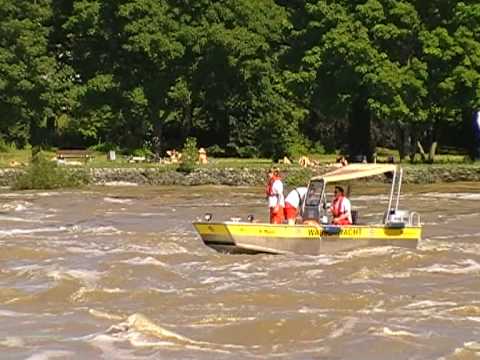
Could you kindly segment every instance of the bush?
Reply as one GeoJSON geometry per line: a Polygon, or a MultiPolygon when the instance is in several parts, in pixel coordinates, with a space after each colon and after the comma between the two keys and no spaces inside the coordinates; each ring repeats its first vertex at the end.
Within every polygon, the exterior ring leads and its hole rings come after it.
{"type": "Polygon", "coordinates": [[[6,141],[2,138],[0,138],[0,152],[7,153],[11,152],[15,150],[16,150],[16,148],[15,144],[4,142],[6,141]]]}
{"type": "Polygon", "coordinates": [[[208,155],[212,156],[213,157],[224,157],[226,154],[225,150],[220,147],[220,146],[216,144],[211,146],[206,149],[208,155]]]}
{"type": "Polygon", "coordinates": [[[88,174],[85,170],[77,169],[66,170],[68,169],[58,166],[55,162],[48,160],[42,152],[39,152],[33,156],[31,164],[27,167],[25,172],[17,176],[17,177],[12,187],[17,190],[38,189],[47,189],[70,188],[88,184],[90,179],[88,174]]]}
{"type": "Polygon", "coordinates": [[[313,176],[313,172],[309,169],[301,169],[297,170],[292,170],[288,172],[284,179],[285,185],[289,187],[307,186],[309,182],[311,177],[313,176]]]}
{"type": "Polygon", "coordinates": [[[188,173],[192,172],[195,168],[198,155],[197,144],[196,138],[188,137],[185,142],[183,148],[181,152],[182,155],[181,162],[177,170],[184,173],[188,173]]]}
{"type": "Polygon", "coordinates": [[[133,150],[131,154],[134,156],[149,158],[153,156],[153,152],[150,150],[146,148],[139,148],[134,150],[133,150]]]}
{"type": "Polygon", "coordinates": [[[89,147],[89,149],[90,151],[106,153],[111,150],[119,152],[119,150],[120,150],[118,146],[114,144],[109,142],[104,142],[106,143],[99,143],[95,145],[89,147]]]}

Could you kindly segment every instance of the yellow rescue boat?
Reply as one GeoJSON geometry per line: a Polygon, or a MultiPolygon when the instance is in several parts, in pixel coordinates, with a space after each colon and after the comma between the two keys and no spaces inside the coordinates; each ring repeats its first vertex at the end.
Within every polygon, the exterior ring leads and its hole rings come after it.
{"type": "Polygon", "coordinates": [[[302,224],[291,225],[283,224],[256,223],[252,221],[240,221],[234,218],[232,221],[214,222],[207,217],[204,221],[199,221],[192,223],[204,244],[220,252],[235,253],[270,253],[277,254],[294,253],[315,255],[369,246],[397,246],[415,248],[421,237],[422,230],[420,221],[420,217],[417,213],[398,209],[399,204],[403,170],[392,164],[352,164],[340,168],[321,176],[314,177],[310,180],[306,197],[302,205],[302,224]],[[336,184],[356,179],[382,175],[386,173],[391,180],[391,187],[388,205],[381,224],[356,224],[355,217],[352,225],[334,225],[328,224],[328,208],[326,190],[327,184],[336,184]]]}

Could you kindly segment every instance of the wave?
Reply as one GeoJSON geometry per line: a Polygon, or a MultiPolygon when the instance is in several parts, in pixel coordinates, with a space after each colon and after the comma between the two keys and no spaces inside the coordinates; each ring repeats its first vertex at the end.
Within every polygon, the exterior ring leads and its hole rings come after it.
{"type": "Polygon", "coordinates": [[[153,265],[158,266],[167,267],[168,265],[150,256],[149,256],[145,258],[139,257],[137,257],[121,261],[119,262],[133,265],[153,265]]]}
{"type": "Polygon", "coordinates": [[[124,234],[122,233],[124,232],[118,229],[113,226],[104,226],[100,225],[100,226],[77,225],[76,225],[73,225],[67,229],[70,232],[88,234],[114,235],[124,234]]]}
{"type": "Polygon", "coordinates": [[[74,356],[75,354],[74,352],[63,350],[46,350],[41,352],[33,354],[25,360],[48,360],[56,358],[69,358],[74,356]]]}
{"type": "Polygon", "coordinates": [[[448,274],[456,275],[461,274],[473,274],[480,273],[480,264],[474,260],[470,259],[466,259],[450,265],[439,264],[435,264],[428,267],[422,268],[416,268],[413,270],[420,272],[448,274]]]}
{"type": "Polygon", "coordinates": [[[124,186],[128,186],[132,187],[139,186],[139,184],[131,182],[123,181],[108,181],[110,182],[105,182],[101,185],[108,186],[120,186],[118,187],[124,186]]]}
{"type": "Polygon", "coordinates": [[[103,198],[104,202],[110,203],[127,204],[128,204],[132,203],[132,199],[123,198],[109,197],[105,197],[103,198]]]}
{"type": "Polygon", "coordinates": [[[8,336],[1,340],[0,341],[0,346],[2,346],[12,348],[21,348],[25,347],[25,342],[21,337],[13,336],[8,336]]]}
{"type": "Polygon", "coordinates": [[[480,200],[480,193],[445,193],[432,192],[428,193],[423,193],[420,195],[421,197],[434,198],[450,199],[467,200],[480,200]]]}
{"type": "Polygon", "coordinates": [[[120,341],[128,341],[133,347],[155,347],[184,350],[186,348],[192,350],[207,351],[228,354],[230,353],[229,349],[237,346],[231,345],[218,345],[207,342],[194,340],[155,323],[143,314],[135,313],[119,323],[108,328],[105,333],[94,336],[89,343],[110,353],[119,351],[110,344],[120,341]]]}
{"type": "Polygon", "coordinates": [[[31,229],[16,229],[4,230],[0,230],[0,238],[4,237],[8,237],[20,235],[27,235],[39,233],[60,232],[65,231],[67,228],[63,226],[60,226],[56,227],[35,228],[31,229]]]}

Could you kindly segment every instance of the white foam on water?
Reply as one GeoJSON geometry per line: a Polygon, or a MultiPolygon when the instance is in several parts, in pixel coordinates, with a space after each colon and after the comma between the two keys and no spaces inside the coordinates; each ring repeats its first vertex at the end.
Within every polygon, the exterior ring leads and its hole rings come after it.
{"type": "Polygon", "coordinates": [[[83,247],[79,247],[69,246],[70,247],[66,247],[65,250],[70,253],[83,254],[90,254],[94,256],[102,256],[106,254],[108,252],[96,249],[92,249],[83,247]]]}
{"type": "Polygon", "coordinates": [[[76,233],[91,234],[112,235],[116,235],[123,234],[123,231],[119,230],[113,226],[94,226],[92,227],[80,225],[72,225],[68,230],[68,231],[76,233]]]}
{"type": "Polygon", "coordinates": [[[132,187],[139,186],[139,184],[131,182],[123,181],[108,181],[110,182],[106,182],[102,183],[102,185],[107,186],[130,186],[132,187]]]}
{"type": "Polygon", "coordinates": [[[0,317],[27,317],[31,316],[31,314],[25,313],[21,313],[13,311],[5,310],[0,310],[0,317]]]}
{"type": "Polygon", "coordinates": [[[34,275],[39,274],[41,269],[42,270],[48,268],[48,266],[42,266],[38,264],[30,264],[26,265],[23,265],[17,266],[10,268],[10,270],[18,272],[17,276],[20,276],[34,274],[34,275]]]}
{"type": "Polygon", "coordinates": [[[7,203],[1,205],[1,208],[6,211],[9,211],[22,212],[28,209],[34,205],[31,202],[18,200],[19,201],[14,201],[7,203]]]}
{"type": "Polygon", "coordinates": [[[332,338],[337,338],[342,336],[346,334],[352,333],[355,326],[358,322],[359,320],[356,318],[348,318],[344,320],[343,319],[340,326],[336,327],[328,337],[334,339],[332,338]]]}
{"type": "Polygon", "coordinates": [[[61,269],[56,270],[52,270],[47,272],[47,276],[52,278],[57,281],[62,280],[71,280],[73,279],[82,281],[83,283],[92,284],[96,282],[103,274],[105,273],[93,270],[77,269],[67,269],[69,270],[61,269]]]}
{"type": "Polygon", "coordinates": [[[70,358],[74,356],[75,354],[74,352],[62,350],[47,350],[39,353],[34,354],[27,358],[26,360],[46,360],[58,358],[70,358]]]}
{"type": "Polygon", "coordinates": [[[339,258],[344,258],[349,259],[357,257],[365,257],[380,256],[391,255],[398,251],[395,247],[389,246],[383,246],[381,247],[368,247],[364,248],[356,249],[349,251],[344,254],[338,255],[339,258]]]}
{"type": "Polygon", "coordinates": [[[354,196],[353,195],[352,200],[364,201],[368,201],[376,203],[380,200],[388,201],[389,198],[390,197],[384,194],[377,194],[375,195],[366,195],[354,196]]]}
{"type": "Polygon", "coordinates": [[[8,336],[1,340],[0,341],[0,346],[2,346],[12,348],[20,348],[25,346],[25,341],[20,337],[12,336],[8,336]]]}
{"type": "Polygon", "coordinates": [[[152,265],[164,267],[167,267],[168,265],[150,256],[149,256],[145,258],[139,257],[137,257],[121,261],[120,262],[120,263],[124,263],[132,265],[152,265]]]}
{"type": "Polygon", "coordinates": [[[10,237],[20,235],[30,235],[39,233],[58,232],[64,231],[67,229],[63,226],[60,226],[56,227],[35,228],[31,229],[16,229],[4,230],[0,230],[0,238],[5,237],[10,237]]]}
{"type": "Polygon", "coordinates": [[[94,347],[98,348],[104,354],[103,358],[110,359],[117,359],[121,360],[126,359],[130,360],[135,357],[132,355],[132,351],[121,349],[116,347],[114,343],[126,341],[113,336],[104,334],[98,334],[88,339],[88,342],[94,347]]]}
{"type": "Polygon", "coordinates": [[[94,317],[103,319],[120,321],[124,319],[124,316],[113,314],[93,309],[89,309],[88,312],[94,317]]]}
{"type": "MultiPolygon", "coordinates": [[[[472,341],[468,342],[464,342],[463,347],[459,347],[454,350],[453,355],[457,357],[457,356],[462,358],[460,359],[478,359],[480,356],[480,343],[477,341],[472,341]]],[[[441,357],[443,358],[439,358],[439,360],[444,360],[447,358],[441,357]]]]}
{"type": "Polygon", "coordinates": [[[26,218],[14,217],[6,215],[0,215],[0,221],[4,221],[29,223],[43,223],[43,221],[30,218],[26,218]]]}
{"type": "Polygon", "coordinates": [[[84,301],[86,297],[89,294],[97,292],[103,292],[112,294],[119,293],[124,293],[127,291],[117,288],[107,288],[87,287],[81,287],[70,296],[71,300],[75,302],[80,302],[84,301]]]}
{"type": "Polygon", "coordinates": [[[431,273],[450,274],[454,275],[463,274],[469,274],[480,273],[480,264],[475,261],[471,259],[467,259],[458,262],[454,264],[447,265],[443,264],[435,264],[431,266],[423,268],[414,268],[415,271],[431,273]]]}
{"type": "Polygon", "coordinates": [[[162,216],[168,215],[167,213],[163,212],[150,212],[148,213],[141,213],[135,214],[138,216],[145,217],[162,216]]]}
{"type": "Polygon", "coordinates": [[[398,328],[400,329],[392,329],[386,326],[382,328],[369,328],[369,332],[374,333],[372,334],[380,337],[395,338],[401,338],[404,342],[405,340],[409,341],[418,338],[430,338],[433,334],[430,332],[423,334],[418,334],[413,332],[406,329],[398,328]]]}
{"type": "Polygon", "coordinates": [[[431,192],[429,193],[425,193],[421,194],[422,197],[433,198],[453,199],[468,200],[480,200],[480,193],[470,193],[466,192],[462,193],[461,192],[457,193],[445,193],[431,192]]]}
{"type": "Polygon", "coordinates": [[[362,309],[357,312],[361,313],[366,314],[383,313],[386,313],[387,311],[384,306],[385,306],[385,302],[383,301],[379,301],[379,302],[375,304],[372,308],[368,309],[362,309]]]}
{"type": "Polygon", "coordinates": [[[396,336],[403,337],[420,337],[420,335],[414,333],[406,330],[393,330],[388,327],[383,327],[379,335],[383,335],[389,337],[398,337],[396,336]]]}
{"type": "MultiPolygon", "coordinates": [[[[440,235],[432,236],[428,239],[435,240],[444,240],[466,238],[479,238],[480,236],[480,232],[477,232],[473,233],[467,233],[459,234],[457,233],[449,235],[440,235]]],[[[457,247],[457,244],[453,244],[453,246],[457,247]]]]}
{"type": "Polygon", "coordinates": [[[133,346],[138,347],[159,347],[184,348],[190,345],[196,348],[200,349],[209,343],[195,341],[174,332],[166,329],[154,323],[144,315],[137,313],[130,316],[126,319],[118,324],[112,326],[106,330],[106,334],[96,335],[90,342],[101,349],[105,352],[112,352],[116,350],[112,345],[113,343],[127,341],[133,346]]]}
{"type": "Polygon", "coordinates": [[[137,252],[143,254],[152,255],[173,255],[178,254],[189,253],[187,249],[174,242],[179,238],[175,238],[168,239],[172,241],[167,242],[163,242],[159,241],[158,246],[154,248],[150,247],[142,246],[140,245],[130,244],[125,247],[121,249],[114,249],[110,252],[116,253],[133,252],[137,252]]]}
{"type": "Polygon", "coordinates": [[[128,204],[132,203],[132,199],[113,198],[111,197],[104,197],[103,200],[108,203],[128,204]]]}
{"type": "MultiPolygon", "coordinates": [[[[128,340],[134,347],[163,347],[184,349],[186,348],[199,351],[206,351],[220,353],[231,353],[221,348],[217,345],[206,342],[194,340],[167,329],[155,323],[142,314],[137,313],[130,316],[123,322],[117,325],[110,327],[107,331],[108,334],[119,339],[128,340]]],[[[224,348],[233,347],[231,346],[221,346],[224,348]]]]}
{"type": "Polygon", "coordinates": [[[320,269],[310,269],[312,270],[308,270],[305,272],[305,276],[308,278],[316,278],[323,274],[324,272],[324,270],[320,269]]]}
{"type": "Polygon", "coordinates": [[[455,306],[458,304],[454,302],[442,302],[438,301],[424,300],[425,301],[420,301],[409,304],[404,308],[411,309],[428,309],[442,307],[446,307],[455,306]]]}

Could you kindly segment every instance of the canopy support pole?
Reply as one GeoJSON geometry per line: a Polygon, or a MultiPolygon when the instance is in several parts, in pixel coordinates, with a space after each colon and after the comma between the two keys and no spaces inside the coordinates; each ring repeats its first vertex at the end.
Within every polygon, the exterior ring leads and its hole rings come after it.
{"type": "Polygon", "coordinates": [[[385,213],[384,223],[386,223],[391,211],[391,209],[393,197],[396,181],[396,170],[394,170],[393,174],[392,183],[387,210],[386,215],[385,213]]]}

